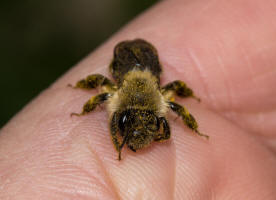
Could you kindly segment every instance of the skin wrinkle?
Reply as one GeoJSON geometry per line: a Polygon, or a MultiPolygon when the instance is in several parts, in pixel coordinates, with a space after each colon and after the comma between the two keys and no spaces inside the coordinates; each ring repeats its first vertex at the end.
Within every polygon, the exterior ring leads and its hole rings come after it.
{"type": "MultiPolygon", "coordinates": [[[[208,199],[209,195],[211,196],[211,192],[212,188],[203,187],[204,183],[214,179],[212,177],[214,167],[208,167],[209,163],[211,163],[212,157],[212,153],[205,150],[205,152],[201,152],[201,149],[205,144],[210,145],[209,142],[214,141],[212,134],[209,141],[200,140],[193,134],[187,131],[187,129],[183,128],[182,124],[178,121],[171,125],[177,129],[172,131],[180,134],[184,134],[180,136],[178,135],[173,135],[173,140],[176,144],[177,152],[176,158],[179,162],[177,168],[178,170],[176,178],[178,183],[176,188],[177,190],[175,194],[175,199],[208,199]],[[183,178],[184,178],[190,181],[182,183],[183,178]],[[200,188],[204,189],[204,194],[197,191],[202,190],[200,188]],[[201,170],[198,169],[197,166],[202,166],[201,170]],[[206,176],[201,176],[204,174],[210,174],[206,176]],[[204,154],[203,159],[202,157],[202,153],[204,154]],[[182,161],[185,160],[185,165],[182,161]]],[[[204,129],[204,125],[200,127],[204,129]]],[[[197,114],[194,115],[197,116],[197,114]]]]}
{"type": "Polygon", "coordinates": [[[251,62],[249,57],[248,54],[247,54],[245,49],[241,46],[240,49],[241,55],[242,53],[242,58],[244,58],[246,65],[249,73],[250,79],[252,83],[254,86],[254,88],[258,88],[258,85],[255,78],[254,77],[253,70],[253,66],[252,62],[251,62]]]}
{"type": "MultiPolygon", "coordinates": [[[[89,189],[89,185],[92,183],[87,180],[91,179],[95,179],[93,176],[84,169],[78,166],[69,164],[64,165],[64,166],[59,164],[57,170],[55,164],[52,168],[51,171],[55,171],[59,176],[54,175],[46,173],[43,177],[49,179],[53,184],[48,185],[46,188],[59,193],[66,194],[66,195],[71,194],[74,196],[89,196],[89,192],[91,195],[91,191],[89,189]],[[79,175],[83,173],[82,172],[88,176],[85,176],[90,178],[84,179],[78,179],[79,175]],[[72,185],[81,185],[80,189],[78,189],[72,185]],[[73,176],[69,172],[73,173],[80,172],[80,174],[78,173],[73,176]],[[65,170],[62,168],[66,167],[70,170],[65,170]]],[[[103,188],[107,188],[103,186],[105,185],[104,184],[100,183],[100,187],[103,188]]],[[[96,185],[99,187],[99,184],[96,185]]]]}
{"type": "Polygon", "coordinates": [[[115,199],[116,199],[120,200],[121,198],[118,192],[118,188],[115,186],[115,182],[114,181],[111,177],[111,176],[107,171],[106,167],[104,166],[103,162],[99,157],[97,153],[95,152],[94,151],[88,143],[87,146],[87,147],[90,151],[95,157],[97,161],[100,165],[101,166],[100,168],[102,169],[106,179],[108,180],[110,187],[111,185],[112,191],[116,196],[115,195],[115,199]]]}
{"type": "Polygon", "coordinates": [[[259,74],[254,78],[255,80],[256,83],[256,80],[261,79],[265,79],[265,76],[270,75],[272,74],[276,76],[276,68],[273,69],[268,72],[265,72],[261,74],[259,74]]]}
{"type": "Polygon", "coordinates": [[[266,52],[266,51],[275,49],[276,45],[276,43],[267,43],[267,44],[261,47],[258,47],[258,49],[254,49],[256,50],[247,56],[249,60],[251,57],[260,56],[262,54],[264,53],[262,52],[266,52]]]}
{"type": "Polygon", "coordinates": [[[240,118],[244,120],[240,123],[237,122],[237,121],[230,118],[227,119],[231,121],[239,127],[243,129],[248,129],[249,126],[250,131],[255,133],[256,134],[261,134],[264,136],[273,136],[275,133],[273,128],[271,132],[267,130],[265,125],[261,125],[265,122],[271,118],[273,119],[274,117],[273,113],[274,114],[276,110],[276,109],[273,109],[273,110],[257,112],[240,112],[238,113],[234,111],[228,111],[228,113],[231,113],[234,119],[239,117],[240,118]],[[253,120],[256,123],[252,125],[251,124],[253,120]],[[261,119],[261,121],[258,121],[258,119],[261,119]],[[255,124],[256,124],[257,121],[257,127],[255,124]]]}
{"type": "MultiPolygon", "coordinates": [[[[85,177],[89,177],[90,180],[93,180],[94,183],[96,178],[97,180],[97,187],[101,187],[102,188],[101,191],[105,191],[103,190],[109,191],[110,194],[115,194],[115,199],[121,199],[118,197],[117,190],[115,187],[111,179],[103,166],[103,164],[101,160],[99,158],[96,152],[87,144],[87,149],[91,152],[92,156],[96,161],[100,167],[99,167],[102,171],[104,178],[104,180],[101,180],[92,175],[91,172],[88,171],[82,167],[76,166],[74,167],[80,170],[78,171],[86,172],[84,173],[88,175],[85,177]]],[[[93,191],[88,191],[87,195],[89,195],[89,193],[93,193],[93,191]]],[[[86,181],[83,182],[86,183],[86,181]]],[[[74,193],[74,191],[71,192],[74,193]]],[[[82,179],[83,181],[83,178],[82,179]]]]}
{"type": "MultiPolygon", "coordinates": [[[[76,126],[79,127],[80,125],[77,125],[75,126],[74,125],[70,132],[71,132],[75,129],[73,128],[76,128],[76,126]]],[[[80,122],[82,122],[81,120],[80,122]]],[[[95,157],[94,155],[93,157],[95,157]]],[[[114,191],[116,191],[115,189],[114,191]]]]}
{"type": "MultiPolygon", "coordinates": [[[[172,195],[170,196],[174,197],[175,200],[176,191],[175,193],[176,187],[176,171],[177,169],[176,168],[177,166],[176,161],[177,163],[176,159],[175,159],[174,160],[172,169],[174,169],[172,173],[173,173],[173,175],[172,180],[173,178],[172,184],[173,182],[172,187],[172,195]]],[[[174,158],[177,158],[176,157],[176,148],[174,143],[173,141],[170,143],[173,143],[174,151],[174,158]]]]}
{"type": "MultiPolygon", "coordinates": [[[[211,99],[211,102],[215,102],[214,100],[214,96],[211,93],[208,88],[208,83],[206,82],[206,78],[205,74],[206,74],[204,71],[204,67],[196,56],[191,49],[187,49],[188,54],[194,64],[195,67],[194,67],[198,73],[198,75],[201,80],[205,93],[207,97],[207,98],[211,99]]],[[[216,104],[213,104],[214,107],[216,107],[216,104]]]]}
{"type": "MultiPolygon", "coordinates": [[[[145,174],[152,174],[153,167],[152,166],[140,167],[140,165],[136,164],[137,168],[136,166],[137,169],[133,168],[130,170],[136,170],[140,168],[140,169],[137,173],[137,178],[140,183],[142,181],[139,179],[142,179],[144,183],[149,183],[150,179],[152,182],[156,182],[159,175],[160,174],[155,174],[158,175],[151,178],[150,176],[145,176],[145,174]]],[[[156,169],[156,170],[160,169],[159,173],[161,173],[164,169],[164,168],[169,169],[174,169],[173,165],[172,167],[171,164],[172,163],[170,160],[169,164],[164,160],[159,158],[158,155],[155,155],[154,157],[149,160],[146,157],[145,163],[159,163],[159,165],[156,169]],[[166,164],[168,164],[168,168],[166,166],[166,164]]],[[[173,195],[173,190],[172,185],[174,184],[168,184],[170,185],[166,187],[166,191],[162,191],[163,190],[159,189],[160,191],[155,191],[154,194],[152,192],[152,195],[155,195],[165,192],[166,196],[168,197],[169,194],[170,198],[169,198],[170,200],[173,195]]],[[[142,185],[140,185],[136,188],[138,189],[139,187],[140,191],[139,189],[138,193],[145,190],[145,184],[143,188],[142,185]]],[[[163,178],[167,179],[167,178],[171,179],[168,183],[167,181],[166,184],[171,183],[173,182],[171,177],[173,177],[167,175],[163,178]]],[[[133,191],[133,189],[128,192],[131,192],[133,195],[137,194],[135,188],[133,191]]],[[[139,163],[140,161],[135,156],[135,163],[139,163]]],[[[144,196],[144,197],[148,197],[149,193],[145,193],[144,196]]],[[[149,148],[159,148],[161,147],[156,147],[156,145],[152,145],[154,146],[149,148]]],[[[153,185],[149,187],[154,189],[154,185],[153,185]]],[[[169,170],[170,174],[174,170],[169,170]]],[[[151,149],[154,150],[156,149],[151,149]]],[[[152,197],[154,200],[153,196],[152,197]]]]}
{"type": "MultiPolygon", "coordinates": [[[[176,199],[183,199],[183,197],[194,199],[202,199],[199,197],[203,197],[202,193],[198,193],[199,189],[200,188],[204,189],[204,197],[207,199],[209,192],[210,194],[210,189],[201,185],[200,182],[202,183],[206,182],[206,176],[202,176],[202,172],[198,171],[198,177],[195,175],[194,170],[191,166],[195,166],[197,162],[199,162],[200,157],[197,157],[193,158],[189,158],[189,163],[187,167],[182,166],[178,166],[180,171],[178,173],[179,177],[186,177],[184,178],[190,181],[184,185],[182,181],[178,179],[178,184],[177,188],[176,189],[178,190],[175,194],[176,199]],[[179,185],[182,182],[183,185],[179,185]],[[183,191],[178,191],[180,190],[185,190],[183,191]],[[182,189],[182,188],[186,188],[187,189],[182,189]]],[[[179,156],[176,157],[186,157],[188,156],[184,154],[188,154],[191,152],[187,151],[182,153],[179,151],[179,156]]],[[[204,165],[202,164],[202,166],[206,166],[204,165]]],[[[189,150],[191,150],[190,147],[189,150]]]]}
{"type": "MultiPolygon", "coordinates": [[[[5,180],[7,180],[5,185],[6,185],[7,188],[9,185],[9,184],[13,183],[9,180],[13,180],[15,176],[19,175],[17,176],[20,176],[23,172],[23,175],[25,171],[29,176],[28,171],[29,170],[31,169],[29,169],[21,168],[22,172],[20,173],[15,173],[17,174],[13,173],[12,175],[8,175],[13,177],[10,178],[5,180]]],[[[23,189],[24,184],[20,185],[17,186],[15,190],[14,189],[12,194],[8,194],[9,198],[13,198],[11,197],[14,196],[18,195],[18,197],[23,190],[22,187],[23,189]]],[[[27,179],[31,177],[27,176],[28,178],[25,179],[27,180],[29,180],[27,179]]],[[[16,171],[16,170],[17,169],[13,170],[16,171]]]]}
{"type": "Polygon", "coordinates": [[[259,127],[261,133],[264,132],[264,127],[263,122],[265,121],[264,118],[263,113],[259,112],[257,115],[257,120],[259,123],[260,124],[261,124],[259,127]]]}
{"type": "Polygon", "coordinates": [[[275,148],[276,144],[276,139],[274,135],[272,138],[268,137],[264,138],[265,137],[260,137],[260,141],[261,140],[263,145],[267,147],[267,150],[271,152],[275,157],[276,155],[276,150],[275,148]]]}
{"type": "MultiPolygon", "coordinates": [[[[116,198],[119,199],[119,196],[117,192],[117,189],[116,189],[114,184],[113,181],[110,176],[107,172],[103,164],[103,161],[99,158],[98,153],[94,150],[93,150],[91,145],[86,141],[85,140],[85,145],[88,150],[91,154],[91,157],[94,158],[100,167],[98,168],[102,169],[104,177],[104,181],[100,181],[102,185],[106,185],[106,184],[110,185],[112,189],[110,190],[110,187],[104,187],[109,191],[111,191],[111,192],[116,194],[116,198]]],[[[89,175],[91,173],[87,172],[85,172],[89,175]]],[[[80,169],[83,170],[85,169],[80,169]]]]}
{"type": "MultiPolygon", "coordinates": [[[[105,181],[104,182],[109,185],[112,189],[112,193],[115,194],[115,199],[122,199],[119,194],[118,192],[118,188],[115,187],[114,178],[110,178],[113,177],[108,173],[104,163],[100,159],[97,152],[92,149],[92,145],[88,143],[84,143],[86,144],[86,147],[92,155],[92,157],[96,159],[97,162],[100,166],[101,170],[102,170],[105,177],[105,181]]],[[[75,129],[77,129],[83,125],[80,123],[80,125],[75,126],[74,130],[75,129]]],[[[79,122],[84,122],[82,120],[79,122]]],[[[110,138],[107,135],[108,139],[110,138]]],[[[109,186],[108,189],[109,190],[110,190],[109,186]]],[[[111,147],[110,149],[112,149],[111,147]]],[[[72,130],[73,132],[73,129],[72,130]]],[[[109,136],[109,133],[108,134],[109,136]]]]}
{"type": "Polygon", "coordinates": [[[270,109],[271,108],[266,108],[261,110],[257,110],[249,109],[251,110],[245,109],[246,110],[235,109],[231,108],[233,109],[229,109],[228,107],[223,107],[219,109],[219,112],[225,113],[226,112],[240,114],[252,114],[252,115],[260,113],[267,113],[274,112],[275,110],[274,108],[270,109]]]}
{"type": "Polygon", "coordinates": [[[230,81],[228,81],[227,76],[226,68],[224,63],[222,61],[221,56],[216,53],[214,54],[216,59],[218,63],[219,64],[216,66],[220,66],[217,68],[219,68],[221,73],[224,78],[223,77],[224,83],[224,87],[226,92],[225,93],[227,94],[228,98],[227,97],[228,101],[228,105],[224,107],[227,107],[231,109],[234,107],[234,103],[233,92],[231,88],[233,88],[230,85],[230,81]]]}
{"type": "Polygon", "coordinates": [[[165,194],[165,197],[172,196],[171,188],[172,176],[171,174],[172,170],[171,160],[174,156],[171,156],[172,152],[171,145],[168,146],[166,143],[162,144],[156,144],[154,143],[151,147],[136,153],[129,152],[128,149],[127,156],[119,165],[118,169],[114,168],[114,166],[109,167],[112,172],[113,176],[117,178],[117,183],[122,186],[120,190],[123,194],[122,199],[129,199],[129,198],[137,195],[142,190],[144,190],[144,197],[153,197],[152,195],[160,194],[164,198],[161,194],[165,194]],[[170,183],[170,187],[165,190],[163,184],[164,179],[166,180],[166,184],[170,183]],[[163,176],[163,180],[158,181],[160,173],[168,172],[163,176]],[[155,188],[151,193],[146,192],[152,188],[155,188]],[[156,184],[163,187],[156,188],[156,184]],[[151,151],[154,156],[149,156],[151,151]],[[159,152],[157,154],[153,152],[159,152]],[[168,167],[165,166],[168,164],[168,167]]]}
{"type": "MultiPolygon", "coordinates": [[[[273,74],[273,73],[276,74],[276,68],[274,67],[275,68],[270,67],[270,66],[274,65],[271,62],[270,57],[274,55],[270,55],[270,53],[267,53],[273,50],[271,49],[276,46],[276,45],[268,45],[268,48],[266,48],[264,47],[259,50],[252,52],[249,56],[250,59],[254,60],[255,58],[259,58],[264,63],[263,66],[266,67],[266,69],[260,73],[260,72],[257,74],[255,76],[256,82],[257,80],[262,81],[259,79],[265,79],[266,77],[267,76],[273,74]],[[268,68],[269,66],[269,70],[267,70],[267,66],[268,68]]],[[[272,61],[273,63],[273,60],[272,61]]]]}
{"type": "MultiPolygon", "coordinates": [[[[233,83],[229,77],[231,77],[228,75],[232,72],[227,70],[231,67],[232,63],[231,61],[230,66],[228,62],[223,62],[223,60],[227,60],[227,46],[230,45],[232,46],[232,44],[228,44],[224,37],[220,35],[216,35],[218,36],[213,39],[216,43],[216,47],[212,54],[217,62],[217,71],[218,77],[222,76],[223,78],[224,87],[223,87],[227,97],[227,102],[226,104],[219,107],[219,111],[221,108],[226,107],[229,109],[233,109],[234,108],[236,104],[235,97],[236,96],[234,91],[233,90],[233,83]]],[[[227,30],[227,35],[229,35],[229,30],[227,30]]],[[[235,34],[233,31],[232,35],[235,36],[235,34]]]]}

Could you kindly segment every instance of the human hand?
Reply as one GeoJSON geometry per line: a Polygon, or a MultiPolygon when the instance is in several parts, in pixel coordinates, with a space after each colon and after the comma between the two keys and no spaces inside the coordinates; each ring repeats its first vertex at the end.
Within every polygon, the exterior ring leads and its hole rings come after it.
{"type": "Polygon", "coordinates": [[[276,101],[275,85],[276,47],[273,43],[275,39],[276,27],[273,20],[275,16],[275,1],[237,1],[163,1],[162,2],[135,20],[90,56],[70,71],[25,108],[2,129],[0,136],[0,199],[183,199],[195,200],[204,199],[276,199],[275,184],[276,180],[275,137],[276,126],[275,119],[276,101]],[[178,99],[179,103],[186,106],[198,121],[200,131],[210,136],[209,142],[194,134],[179,120],[174,120],[174,114],[168,114],[172,137],[168,142],[154,144],[150,147],[134,153],[124,147],[121,161],[117,161],[117,154],[110,139],[108,127],[108,119],[106,111],[99,109],[88,115],[81,117],[70,117],[71,112],[80,111],[84,102],[96,92],[76,90],[66,87],[67,83],[73,83],[89,74],[100,73],[110,76],[108,68],[114,46],[121,40],[143,38],[150,42],[157,48],[163,68],[162,84],[178,79],[185,81],[201,99],[201,104],[191,99],[178,99]]]}

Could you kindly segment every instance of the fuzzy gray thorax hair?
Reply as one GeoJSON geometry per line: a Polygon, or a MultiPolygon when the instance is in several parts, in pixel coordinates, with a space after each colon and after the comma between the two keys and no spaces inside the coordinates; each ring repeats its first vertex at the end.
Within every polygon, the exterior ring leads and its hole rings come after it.
{"type": "Polygon", "coordinates": [[[151,110],[158,116],[164,116],[167,110],[167,107],[164,98],[160,92],[159,85],[156,77],[152,75],[150,71],[147,70],[143,71],[137,70],[133,70],[125,74],[123,83],[120,89],[115,93],[111,99],[108,107],[111,112],[128,109],[142,109],[151,110]]]}

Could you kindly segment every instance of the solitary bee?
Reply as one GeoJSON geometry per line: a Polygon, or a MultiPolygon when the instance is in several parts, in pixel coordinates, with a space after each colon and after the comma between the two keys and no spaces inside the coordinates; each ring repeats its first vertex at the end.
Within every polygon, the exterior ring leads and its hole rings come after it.
{"type": "Polygon", "coordinates": [[[70,115],[82,116],[94,110],[99,105],[106,102],[109,113],[110,123],[110,131],[113,143],[118,153],[118,159],[121,160],[121,153],[122,149],[125,145],[134,152],[139,149],[146,147],[154,141],[164,141],[170,139],[170,128],[165,116],[169,109],[173,111],[182,118],[183,122],[198,135],[208,138],[208,136],[199,132],[197,123],[194,117],[182,106],[174,102],[173,96],[177,95],[181,97],[192,97],[198,100],[194,95],[192,90],[187,87],[185,83],[179,80],[174,81],[162,87],[160,85],[160,75],[162,71],[157,52],[153,45],[141,39],[135,39],[135,40],[119,42],[114,49],[114,57],[109,67],[111,73],[117,84],[100,74],[93,74],[77,82],[74,88],[93,89],[97,87],[101,87],[102,93],[92,97],[84,105],[81,113],[73,113],[70,115]]]}

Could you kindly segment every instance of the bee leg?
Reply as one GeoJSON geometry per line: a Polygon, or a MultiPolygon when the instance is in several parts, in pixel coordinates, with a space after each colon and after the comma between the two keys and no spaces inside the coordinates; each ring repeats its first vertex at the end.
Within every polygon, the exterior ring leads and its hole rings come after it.
{"type": "Polygon", "coordinates": [[[110,95],[110,93],[101,93],[101,94],[94,96],[87,101],[84,105],[83,107],[83,111],[80,113],[71,113],[71,116],[75,115],[76,116],[81,116],[86,114],[94,110],[97,106],[101,104],[105,101],[107,100],[110,95]]]}
{"type": "Polygon", "coordinates": [[[132,146],[128,146],[130,150],[132,150],[133,152],[137,152],[136,151],[132,146]]]}
{"type": "Polygon", "coordinates": [[[190,114],[186,108],[176,103],[172,102],[168,102],[169,105],[171,109],[179,115],[182,119],[185,124],[197,134],[206,138],[209,139],[209,136],[201,133],[198,130],[198,125],[195,119],[192,114],[190,114]]]}
{"type": "MultiPolygon", "coordinates": [[[[110,134],[111,132],[112,141],[116,150],[119,152],[118,156],[118,160],[121,160],[121,150],[123,146],[124,145],[120,145],[119,140],[117,135],[118,131],[118,123],[119,119],[118,118],[118,114],[119,113],[115,112],[112,117],[111,119],[110,126],[110,134]]],[[[122,144],[124,144],[123,142],[122,144]]]]}
{"type": "Polygon", "coordinates": [[[105,86],[111,89],[115,89],[115,84],[107,78],[100,74],[93,74],[86,77],[86,78],[81,80],[77,82],[75,86],[72,86],[70,83],[68,86],[75,88],[89,89],[93,89],[99,86],[105,86]]]}
{"type": "Polygon", "coordinates": [[[158,134],[155,138],[154,141],[161,141],[168,140],[170,137],[170,128],[168,123],[165,117],[160,117],[159,119],[162,125],[163,129],[162,134],[158,134]]]}
{"type": "Polygon", "coordinates": [[[174,92],[174,93],[180,97],[191,97],[195,99],[200,102],[200,99],[194,95],[192,89],[189,88],[183,81],[177,80],[170,83],[169,83],[163,87],[162,88],[161,90],[163,95],[170,91],[174,92]]]}

